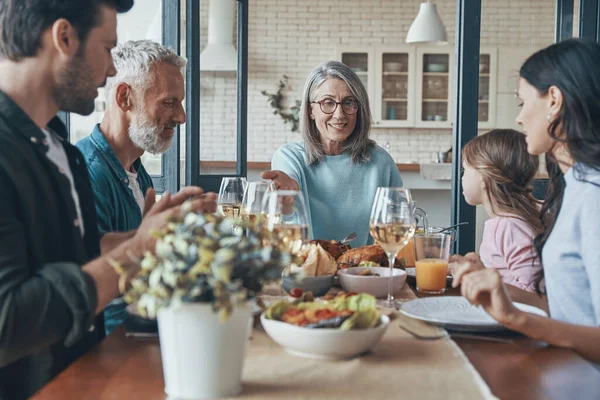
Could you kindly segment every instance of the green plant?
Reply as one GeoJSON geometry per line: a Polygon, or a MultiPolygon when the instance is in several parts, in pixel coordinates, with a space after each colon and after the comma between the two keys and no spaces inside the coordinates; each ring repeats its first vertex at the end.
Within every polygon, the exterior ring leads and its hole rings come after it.
{"type": "Polygon", "coordinates": [[[274,109],[273,114],[278,115],[282,118],[285,124],[291,124],[291,131],[294,132],[298,131],[299,123],[299,117],[301,102],[302,101],[296,100],[294,106],[290,107],[289,110],[285,108],[284,102],[285,100],[284,89],[291,90],[288,84],[289,79],[287,75],[283,75],[283,77],[278,84],[276,93],[270,93],[266,91],[261,91],[261,94],[267,97],[269,103],[274,109]]]}
{"type": "MultiPolygon", "coordinates": [[[[141,268],[131,281],[131,287],[123,294],[127,303],[137,302],[137,310],[143,317],[154,318],[160,308],[187,302],[198,302],[212,304],[214,310],[220,312],[222,318],[226,318],[238,304],[243,304],[261,291],[263,283],[280,278],[282,270],[292,262],[291,254],[282,252],[271,246],[263,246],[266,233],[257,226],[235,219],[214,215],[189,212],[184,217],[173,221],[160,231],[155,233],[156,245],[154,254],[147,252],[140,263],[141,268]]],[[[126,279],[126,268],[116,264],[117,271],[126,279]]]]}

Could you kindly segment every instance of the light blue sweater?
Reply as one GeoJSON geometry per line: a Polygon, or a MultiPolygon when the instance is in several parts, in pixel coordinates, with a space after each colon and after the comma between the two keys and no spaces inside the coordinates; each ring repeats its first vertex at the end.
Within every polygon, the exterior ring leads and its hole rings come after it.
{"type": "Polygon", "coordinates": [[[574,324],[592,326],[600,326],[600,246],[598,241],[600,237],[600,172],[578,164],[565,173],[566,186],[561,208],[551,234],[544,246],[542,256],[550,313],[552,318],[574,324]]]}
{"type": "Polygon", "coordinates": [[[378,146],[374,146],[371,151],[371,160],[363,164],[354,164],[347,153],[336,156],[325,156],[323,160],[316,165],[308,166],[305,155],[304,144],[302,142],[283,145],[273,156],[272,169],[283,171],[297,182],[305,198],[311,223],[311,238],[333,240],[340,240],[352,232],[356,232],[357,238],[351,245],[356,248],[374,242],[369,234],[369,220],[372,204],[377,187],[382,186],[386,187],[390,186],[399,187],[403,185],[401,176],[393,159],[385,150],[378,146]]]}

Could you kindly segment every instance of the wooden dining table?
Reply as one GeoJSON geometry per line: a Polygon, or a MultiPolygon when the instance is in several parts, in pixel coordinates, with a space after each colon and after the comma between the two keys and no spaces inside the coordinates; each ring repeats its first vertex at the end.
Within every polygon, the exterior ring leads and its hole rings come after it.
{"type": "MultiPolygon", "coordinates": [[[[583,400],[600,399],[600,370],[570,349],[553,347],[514,333],[507,333],[496,337],[511,340],[510,344],[470,338],[453,338],[497,398],[504,399],[572,399],[583,400]]],[[[119,327],[100,344],[76,361],[39,391],[33,398],[39,400],[62,399],[113,400],[129,399],[166,400],[159,343],[158,338],[127,338],[124,327],[119,327]]],[[[244,393],[255,393],[265,388],[245,385],[244,393]]]]}

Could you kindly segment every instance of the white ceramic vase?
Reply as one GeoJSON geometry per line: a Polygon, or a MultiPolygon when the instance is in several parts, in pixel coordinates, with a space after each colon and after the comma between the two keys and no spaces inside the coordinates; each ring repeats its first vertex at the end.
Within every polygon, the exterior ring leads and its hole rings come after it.
{"type": "Polygon", "coordinates": [[[214,313],[210,304],[196,303],[184,303],[183,305],[160,310],[157,316],[166,393],[169,397],[188,400],[224,397],[239,394],[242,389],[241,378],[247,343],[252,327],[251,307],[237,307],[227,321],[220,321],[218,313],[214,313]]]}

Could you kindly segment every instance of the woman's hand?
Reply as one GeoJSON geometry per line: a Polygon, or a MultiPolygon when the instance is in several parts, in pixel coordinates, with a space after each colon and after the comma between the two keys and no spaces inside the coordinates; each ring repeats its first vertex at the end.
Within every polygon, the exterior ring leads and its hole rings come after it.
{"type": "MultiPolygon", "coordinates": [[[[272,180],[277,190],[300,190],[297,182],[293,179],[283,172],[278,170],[272,170],[268,171],[261,172],[261,179],[268,179],[272,180]]],[[[286,196],[281,198],[280,199],[280,206],[282,214],[288,215],[293,213],[295,208],[294,197],[292,196],[286,196]]]]}
{"type": "Polygon", "coordinates": [[[272,180],[277,190],[299,190],[299,186],[297,182],[293,179],[283,172],[278,170],[271,170],[269,171],[265,171],[261,173],[261,179],[267,179],[272,180]]]}
{"type": "Polygon", "coordinates": [[[471,304],[480,306],[491,316],[503,325],[511,328],[519,325],[519,319],[523,317],[523,313],[514,306],[500,275],[496,270],[487,268],[470,271],[469,269],[474,267],[472,263],[467,262],[459,266],[453,282],[454,287],[461,285],[461,293],[471,304]]]}
{"type": "Polygon", "coordinates": [[[453,280],[452,287],[458,287],[462,275],[473,272],[486,269],[485,265],[482,262],[480,256],[475,253],[471,252],[464,256],[458,255],[454,255],[450,257],[449,264],[449,269],[453,276],[453,280]]]}

